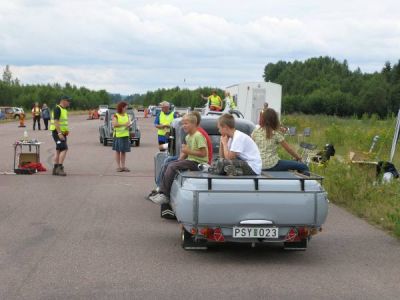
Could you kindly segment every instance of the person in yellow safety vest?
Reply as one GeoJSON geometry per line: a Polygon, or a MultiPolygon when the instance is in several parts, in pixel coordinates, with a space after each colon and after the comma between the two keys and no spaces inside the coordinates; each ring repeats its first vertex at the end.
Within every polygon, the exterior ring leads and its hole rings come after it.
{"type": "MultiPolygon", "coordinates": [[[[159,130],[157,131],[158,139],[158,144],[161,145],[168,143],[169,131],[170,125],[175,118],[177,117],[175,113],[171,111],[170,110],[170,103],[166,101],[164,101],[160,103],[161,108],[161,112],[157,115],[155,120],[154,123],[155,127],[159,130]]],[[[160,151],[165,151],[164,149],[160,149],[160,151]]]]}
{"type": "Polygon", "coordinates": [[[51,114],[50,129],[52,133],[53,138],[56,144],[56,154],[54,160],[53,175],[60,176],[66,176],[63,164],[66,157],[67,152],[68,148],[67,141],[67,135],[69,134],[68,119],[68,113],[67,109],[69,106],[72,99],[68,96],[62,96],[59,100],[59,104],[55,107],[51,114]]]}
{"type": "Polygon", "coordinates": [[[41,126],[40,122],[41,116],[41,110],[37,101],[34,105],[34,107],[32,109],[33,128],[34,131],[35,129],[36,121],[38,124],[38,130],[41,130],[41,126]]]}
{"type": "Polygon", "coordinates": [[[118,172],[131,172],[125,165],[126,161],[126,152],[131,152],[130,135],[130,128],[132,125],[132,121],[127,113],[128,103],[122,101],[117,104],[117,113],[113,115],[112,121],[112,125],[114,129],[113,144],[112,148],[116,153],[115,158],[118,166],[116,170],[118,172]]]}
{"type": "Polygon", "coordinates": [[[231,109],[236,109],[236,105],[233,98],[228,91],[225,91],[225,96],[224,100],[225,104],[225,108],[228,107],[231,109]]]}
{"type": "Polygon", "coordinates": [[[222,101],[220,97],[220,96],[217,95],[216,90],[212,90],[212,94],[210,96],[206,97],[202,95],[201,96],[203,99],[208,101],[208,103],[210,110],[219,111],[223,110],[222,109],[222,101]]]}

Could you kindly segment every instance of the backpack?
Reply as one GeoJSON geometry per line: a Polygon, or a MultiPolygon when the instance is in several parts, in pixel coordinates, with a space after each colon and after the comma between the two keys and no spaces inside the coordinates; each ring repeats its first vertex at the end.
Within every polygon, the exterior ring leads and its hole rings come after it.
{"type": "Polygon", "coordinates": [[[378,176],[382,173],[392,173],[394,178],[399,178],[400,175],[393,163],[385,161],[379,161],[376,168],[376,175],[378,176]]]}
{"type": "Polygon", "coordinates": [[[208,169],[208,173],[215,175],[225,175],[236,176],[240,176],[245,174],[243,167],[243,165],[241,161],[236,159],[235,160],[231,160],[223,158],[217,158],[212,161],[210,166],[208,169]]]}

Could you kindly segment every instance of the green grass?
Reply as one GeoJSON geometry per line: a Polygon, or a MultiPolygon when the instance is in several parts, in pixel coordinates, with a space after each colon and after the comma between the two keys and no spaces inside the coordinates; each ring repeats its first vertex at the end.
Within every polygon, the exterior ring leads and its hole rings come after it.
{"type": "MultiPolygon", "coordinates": [[[[369,118],[365,117],[360,120],[355,118],[340,118],[329,116],[287,115],[282,118],[285,126],[296,126],[298,133],[302,133],[305,127],[310,127],[312,131],[311,136],[306,138],[301,136],[288,137],[288,141],[298,149],[298,142],[303,140],[318,145],[321,150],[326,143],[332,143],[336,150],[336,156],[330,160],[327,166],[323,167],[313,165],[311,170],[324,176],[324,185],[329,195],[329,199],[334,203],[345,208],[354,214],[386,230],[400,239],[400,181],[396,180],[389,184],[382,184],[375,176],[375,167],[349,164],[349,151],[368,152],[374,136],[379,134],[380,138],[374,152],[370,156],[371,160],[377,161],[382,160],[388,160],[395,127],[395,118],[380,120],[375,117],[369,118]]],[[[400,168],[400,145],[398,145],[394,160],[395,167],[400,168]]],[[[282,153],[282,157],[288,158],[286,154],[282,153]]]]}

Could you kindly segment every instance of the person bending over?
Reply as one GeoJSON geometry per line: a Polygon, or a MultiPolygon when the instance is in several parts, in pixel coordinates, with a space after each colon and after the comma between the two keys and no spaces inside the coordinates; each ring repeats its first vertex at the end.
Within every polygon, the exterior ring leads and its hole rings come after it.
{"type": "Polygon", "coordinates": [[[218,128],[221,135],[220,146],[220,158],[223,158],[233,160],[238,160],[234,164],[240,167],[243,171],[243,175],[257,175],[261,174],[261,170],[262,164],[259,150],[256,144],[249,136],[242,132],[235,129],[235,120],[233,116],[229,114],[223,114],[218,120],[218,128]]]}
{"type": "Polygon", "coordinates": [[[296,151],[291,148],[280,131],[280,124],[278,114],[272,108],[268,108],[263,111],[260,120],[260,127],[253,131],[252,136],[260,151],[262,160],[262,169],[265,171],[282,171],[295,170],[306,175],[309,175],[309,169],[306,164],[302,163],[300,155],[296,151]],[[281,160],[278,155],[277,149],[280,144],[290,155],[294,157],[295,161],[291,160],[281,160]]]}
{"type": "Polygon", "coordinates": [[[148,198],[156,204],[169,203],[170,190],[174,179],[178,171],[188,170],[195,171],[199,170],[197,165],[199,164],[208,162],[208,152],[206,139],[204,137],[198,130],[197,125],[197,118],[192,114],[188,114],[183,117],[182,121],[183,129],[187,134],[185,138],[186,144],[183,144],[181,148],[181,153],[179,159],[168,164],[160,183],[159,193],[148,198]]]}

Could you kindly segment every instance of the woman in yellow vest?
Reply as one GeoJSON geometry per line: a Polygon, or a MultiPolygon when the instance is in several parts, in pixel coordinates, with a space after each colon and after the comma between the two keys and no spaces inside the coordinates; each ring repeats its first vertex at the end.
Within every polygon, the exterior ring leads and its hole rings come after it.
{"type": "Polygon", "coordinates": [[[130,133],[129,131],[132,124],[127,113],[128,104],[125,102],[120,102],[117,106],[117,113],[113,116],[112,123],[114,130],[114,134],[112,150],[116,151],[116,156],[115,156],[118,167],[116,171],[119,172],[129,172],[130,170],[125,166],[126,156],[126,152],[130,152],[130,133]]]}
{"type": "Polygon", "coordinates": [[[222,101],[220,97],[220,96],[217,95],[216,90],[212,90],[212,94],[210,96],[206,97],[202,95],[201,96],[203,99],[208,101],[208,103],[210,110],[217,111],[221,111],[222,109],[222,101]]]}
{"type": "Polygon", "coordinates": [[[40,122],[41,116],[41,109],[38,102],[37,101],[32,109],[33,128],[34,131],[36,122],[38,125],[38,130],[41,130],[41,126],[40,122]]]}

